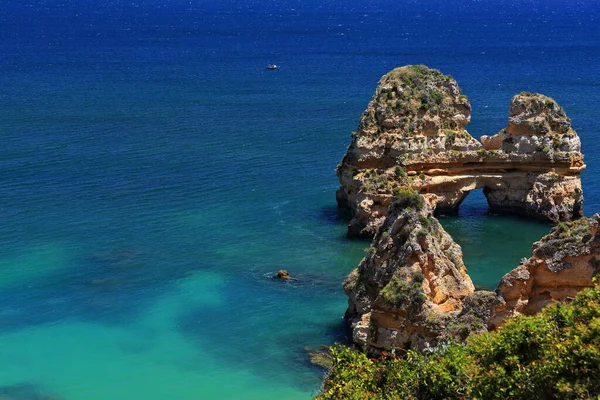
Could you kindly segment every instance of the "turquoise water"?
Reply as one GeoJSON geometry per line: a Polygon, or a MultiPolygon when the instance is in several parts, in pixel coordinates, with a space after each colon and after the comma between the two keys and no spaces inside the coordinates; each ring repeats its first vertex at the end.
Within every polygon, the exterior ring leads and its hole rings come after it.
{"type": "Polygon", "coordinates": [[[505,273],[519,265],[521,259],[530,257],[532,252],[532,244],[548,233],[551,227],[549,223],[526,219],[516,216],[507,216],[489,212],[481,189],[470,193],[461,205],[458,215],[446,215],[440,217],[440,221],[446,230],[462,248],[464,261],[470,276],[477,288],[493,290],[505,273]]]}
{"type": "MultiPolygon", "coordinates": [[[[395,66],[422,62],[455,76],[473,103],[473,121],[468,130],[475,136],[493,133],[506,125],[508,101],[519,90],[539,91],[554,97],[566,110],[582,139],[588,168],[583,177],[587,214],[600,210],[596,110],[600,63],[599,11],[596,4],[515,3],[501,9],[490,2],[346,3],[225,1],[217,4],[141,2],[53,1],[7,2],[0,11],[0,102],[2,222],[0,232],[0,392],[25,400],[48,395],[66,399],[306,399],[318,391],[323,371],[308,364],[305,348],[345,340],[342,318],[347,303],[340,282],[358,262],[369,243],[345,239],[345,220],[335,209],[335,169],[380,76],[395,66]],[[287,284],[269,279],[281,267],[300,279],[287,284]],[[267,62],[283,65],[279,71],[264,71],[267,62]]],[[[530,253],[531,243],[547,231],[549,226],[516,218],[488,215],[476,192],[467,198],[459,216],[447,216],[441,221],[463,247],[466,263],[476,284],[488,287],[530,253]]]]}

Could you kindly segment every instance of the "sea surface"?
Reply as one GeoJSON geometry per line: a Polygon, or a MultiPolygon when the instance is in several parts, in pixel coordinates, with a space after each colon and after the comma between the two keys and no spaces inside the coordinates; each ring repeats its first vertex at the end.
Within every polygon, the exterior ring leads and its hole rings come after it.
{"type": "MultiPolygon", "coordinates": [[[[342,318],[347,303],[340,282],[356,266],[369,242],[345,239],[346,216],[337,212],[334,193],[338,185],[334,171],[381,76],[394,67],[421,62],[455,77],[473,104],[472,122],[467,128],[475,137],[494,133],[506,126],[509,100],[520,91],[541,92],[554,98],[565,108],[582,140],[588,168],[583,177],[586,215],[600,211],[598,116],[600,85],[600,5],[595,1],[431,1],[246,1],[240,0],[206,1],[2,0],[0,20],[0,395],[29,400],[48,398],[69,400],[306,399],[317,393],[324,371],[309,364],[306,350],[346,339],[342,318]],[[286,283],[270,279],[282,267],[300,280],[286,283]],[[282,65],[278,71],[265,70],[267,63],[282,65]]],[[[518,218],[488,214],[481,191],[469,195],[458,215],[444,217],[441,222],[462,246],[467,266],[476,285],[493,288],[501,276],[531,254],[531,244],[549,231],[550,225],[518,218]]]]}

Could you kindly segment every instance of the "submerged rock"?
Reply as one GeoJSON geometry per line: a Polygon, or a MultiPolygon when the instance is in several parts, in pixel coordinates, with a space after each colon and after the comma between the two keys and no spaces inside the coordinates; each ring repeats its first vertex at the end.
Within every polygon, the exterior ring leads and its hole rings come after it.
{"type": "Polygon", "coordinates": [[[44,391],[43,388],[37,385],[29,383],[18,383],[20,384],[9,385],[0,387],[0,400],[60,400],[59,398],[49,394],[44,391]]]}
{"type": "Polygon", "coordinates": [[[333,359],[330,350],[329,346],[324,345],[317,348],[305,348],[305,350],[308,355],[309,360],[311,364],[315,365],[322,368],[327,369],[331,368],[333,364],[333,359]]]}
{"type": "Polygon", "coordinates": [[[348,227],[348,236],[373,237],[383,220],[398,188],[408,186],[424,196],[429,204],[438,212],[456,211],[470,190],[482,188],[491,208],[496,211],[521,214],[552,221],[566,221],[583,215],[583,197],[579,174],[585,169],[579,139],[563,109],[551,98],[538,94],[522,93],[514,97],[510,104],[508,126],[495,135],[482,137],[483,144],[472,137],[464,128],[470,120],[471,106],[454,79],[419,64],[395,69],[382,77],[368,106],[360,120],[357,132],[353,133],[351,143],[336,172],[341,185],[337,193],[338,206],[350,208],[353,215],[348,227]]]}

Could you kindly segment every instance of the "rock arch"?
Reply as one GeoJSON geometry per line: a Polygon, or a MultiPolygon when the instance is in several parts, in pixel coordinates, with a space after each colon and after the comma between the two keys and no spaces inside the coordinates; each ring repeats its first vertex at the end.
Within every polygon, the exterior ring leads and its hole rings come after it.
{"type": "Polygon", "coordinates": [[[524,92],[513,97],[509,107],[508,125],[494,136],[482,136],[481,142],[472,137],[464,128],[470,120],[471,106],[453,78],[423,66],[406,66],[392,71],[382,77],[374,94],[360,121],[347,152],[336,171],[341,185],[337,193],[338,205],[350,208],[353,216],[348,228],[348,236],[372,237],[385,218],[389,206],[401,188],[408,187],[423,195],[436,212],[456,211],[470,190],[483,188],[490,208],[494,211],[519,214],[555,222],[571,220],[583,216],[583,196],[579,174],[586,168],[580,149],[580,141],[563,109],[551,98],[543,95],[524,92]]]}

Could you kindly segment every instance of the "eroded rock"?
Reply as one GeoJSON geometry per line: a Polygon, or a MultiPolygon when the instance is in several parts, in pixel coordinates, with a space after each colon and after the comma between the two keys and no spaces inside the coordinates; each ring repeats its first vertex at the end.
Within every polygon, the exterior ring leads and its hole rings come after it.
{"type": "Polygon", "coordinates": [[[470,190],[482,188],[491,209],[559,222],[583,217],[583,195],[579,173],[585,168],[578,138],[562,108],[551,98],[539,94],[521,93],[513,98],[510,105],[508,126],[495,135],[482,137],[482,144],[473,138],[463,129],[470,118],[470,105],[453,78],[422,66],[407,66],[392,71],[382,78],[337,171],[341,186],[337,193],[338,205],[349,207],[354,214],[348,228],[348,236],[374,236],[367,255],[345,280],[344,289],[350,299],[346,319],[353,329],[353,342],[367,346],[371,352],[401,348],[427,348],[448,334],[463,339],[472,333],[496,328],[508,318],[521,314],[533,314],[552,301],[563,300],[592,285],[592,279],[600,270],[599,214],[572,222],[561,222],[551,233],[535,243],[532,257],[504,276],[495,292],[475,291],[462,259],[461,249],[443,229],[432,213],[456,210],[470,190]]]}
{"type": "Polygon", "coordinates": [[[298,278],[291,277],[288,271],[283,269],[282,269],[277,272],[277,273],[273,278],[277,279],[286,280],[296,281],[297,279],[298,278]]]}
{"type": "Polygon", "coordinates": [[[584,288],[593,286],[593,277],[600,272],[600,238],[599,229],[600,214],[596,214],[590,218],[583,218],[573,222],[559,224],[547,235],[533,245],[533,252],[532,256],[502,278],[496,290],[497,298],[492,308],[490,326],[495,329],[508,318],[523,314],[531,315],[540,311],[543,307],[551,302],[563,300],[574,297],[578,292],[584,288]]]}
{"type": "Polygon", "coordinates": [[[351,209],[353,217],[348,226],[348,236],[372,237],[387,215],[387,210],[399,188],[408,186],[425,196],[427,202],[438,212],[456,211],[470,190],[483,188],[491,209],[499,212],[514,213],[556,222],[574,219],[583,215],[583,196],[579,174],[585,167],[580,149],[580,141],[563,109],[551,98],[539,94],[521,93],[513,98],[510,105],[508,126],[495,135],[482,137],[483,144],[474,139],[464,128],[470,120],[470,105],[454,79],[436,70],[417,65],[398,68],[383,76],[373,97],[362,116],[349,148],[336,172],[341,185],[337,193],[338,204],[351,209]]]}
{"type": "Polygon", "coordinates": [[[366,255],[357,268],[349,274],[344,283],[344,289],[350,298],[346,318],[353,330],[353,340],[357,343],[366,345],[373,351],[412,347],[423,348],[435,342],[447,325],[447,315],[458,315],[462,308],[462,300],[474,292],[474,287],[463,263],[461,249],[444,230],[437,220],[432,216],[432,211],[419,194],[406,190],[391,206],[388,215],[374,239],[371,247],[366,250],[366,255]]]}

